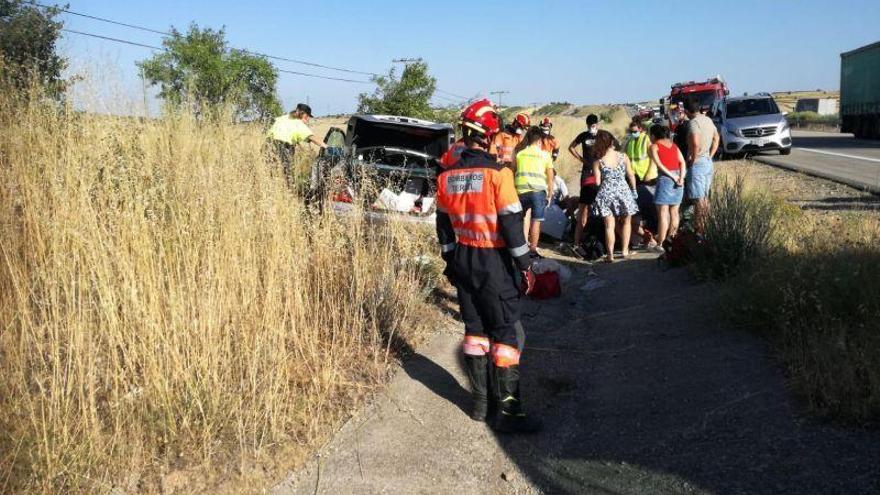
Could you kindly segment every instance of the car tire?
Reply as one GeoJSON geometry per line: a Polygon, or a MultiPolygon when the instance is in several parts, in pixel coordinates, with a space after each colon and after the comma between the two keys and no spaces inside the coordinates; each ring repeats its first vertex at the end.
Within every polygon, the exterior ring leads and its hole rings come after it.
{"type": "Polygon", "coordinates": [[[791,147],[787,147],[789,148],[781,148],[779,151],[780,155],[790,155],[791,153],[791,147]]]}

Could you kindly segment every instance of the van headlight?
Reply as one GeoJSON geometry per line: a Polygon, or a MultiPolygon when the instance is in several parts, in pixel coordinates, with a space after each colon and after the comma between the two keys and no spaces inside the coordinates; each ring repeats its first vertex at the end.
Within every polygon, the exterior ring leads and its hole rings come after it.
{"type": "Polygon", "coordinates": [[[736,127],[728,123],[725,127],[728,133],[729,133],[735,136],[741,136],[739,128],[736,127]]]}

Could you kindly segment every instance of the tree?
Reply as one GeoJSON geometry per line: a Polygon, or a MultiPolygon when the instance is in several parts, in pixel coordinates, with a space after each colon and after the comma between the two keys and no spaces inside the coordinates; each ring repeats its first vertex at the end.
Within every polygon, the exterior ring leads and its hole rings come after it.
{"type": "Polygon", "coordinates": [[[224,30],[201,29],[193,23],[185,35],[172,28],[170,37],[162,41],[166,51],[138,63],[150,85],[160,85],[159,96],[174,107],[188,105],[197,116],[204,116],[223,105],[231,105],[236,120],[267,119],[280,113],[281,107],[276,94],[277,71],[265,57],[253,55],[242,50],[230,49],[226,43],[224,30]]]}
{"type": "Polygon", "coordinates": [[[436,79],[428,74],[428,64],[420,59],[418,61],[406,65],[399,79],[396,76],[396,69],[392,68],[387,76],[374,76],[373,81],[377,86],[373,94],[361,93],[358,98],[359,102],[358,112],[397,115],[428,119],[435,119],[435,114],[429,102],[436,90],[436,79]]]}
{"type": "Polygon", "coordinates": [[[0,0],[0,56],[3,60],[0,64],[2,74],[16,89],[23,90],[35,82],[39,84],[53,97],[60,97],[65,89],[65,82],[61,78],[61,73],[66,67],[66,61],[56,53],[56,45],[63,24],[55,19],[59,12],[57,7],[38,7],[19,0],[0,0]]]}

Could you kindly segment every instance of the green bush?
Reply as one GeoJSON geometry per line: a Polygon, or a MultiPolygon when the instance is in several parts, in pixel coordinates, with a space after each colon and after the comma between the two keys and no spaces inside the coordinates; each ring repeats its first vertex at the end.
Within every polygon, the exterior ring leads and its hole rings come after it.
{"type": "Polygon", "coordinates": [[[739,176],[733,181],[716,182],[710,202],[711,212],[705,226],[705,242],[696,253],[697,271],[700,275],[710,278],[725,278],[744,268],[747,263],[759,256],[770,252],[773,242],[777,223],[783,207],[781,203],[768,194],[745,190],[743,177],[739,176]]]}
{"type": "Polygon", "coordinates": [[[557,115],[562,113],[569,109],[573,105],[568,102],[552,102],[539,108],[535,113],[537,115],[557,115]]]}

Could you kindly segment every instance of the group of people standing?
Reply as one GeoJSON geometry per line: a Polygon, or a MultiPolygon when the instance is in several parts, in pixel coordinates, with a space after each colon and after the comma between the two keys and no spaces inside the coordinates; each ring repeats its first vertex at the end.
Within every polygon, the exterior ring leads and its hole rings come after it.
{"type": "Polygon", "coordinates": [[[719,137],[713,121],[702,113],[697,101],[686,105],[687,119],[681,122],[676,129],[674,141],[669,127],[661,124],[650,125],[635,117],[630,124],[622,146],[610,132],[599,128],[599,118],[593,114],[587,117],[587,130],[575,137],[568,151],[583,164],[580,183],[579,207],[576,216],[573,250],[576,255],[586,258],[588,254],[583,242],[585,230],[591,217],[604,219],[605,260],[613,263],[616,241],[620,238],[621,256],[626,259],[630,254],[632,232],[640,235],[644,248],[663,253],[663,245],[679,231],[680,207],[685,198],[694,202],[695,209],[694,226],[697,233],[702,233],[709,208],[708,195],[713,175],[712,157],[717,151],[719,137]]]}

